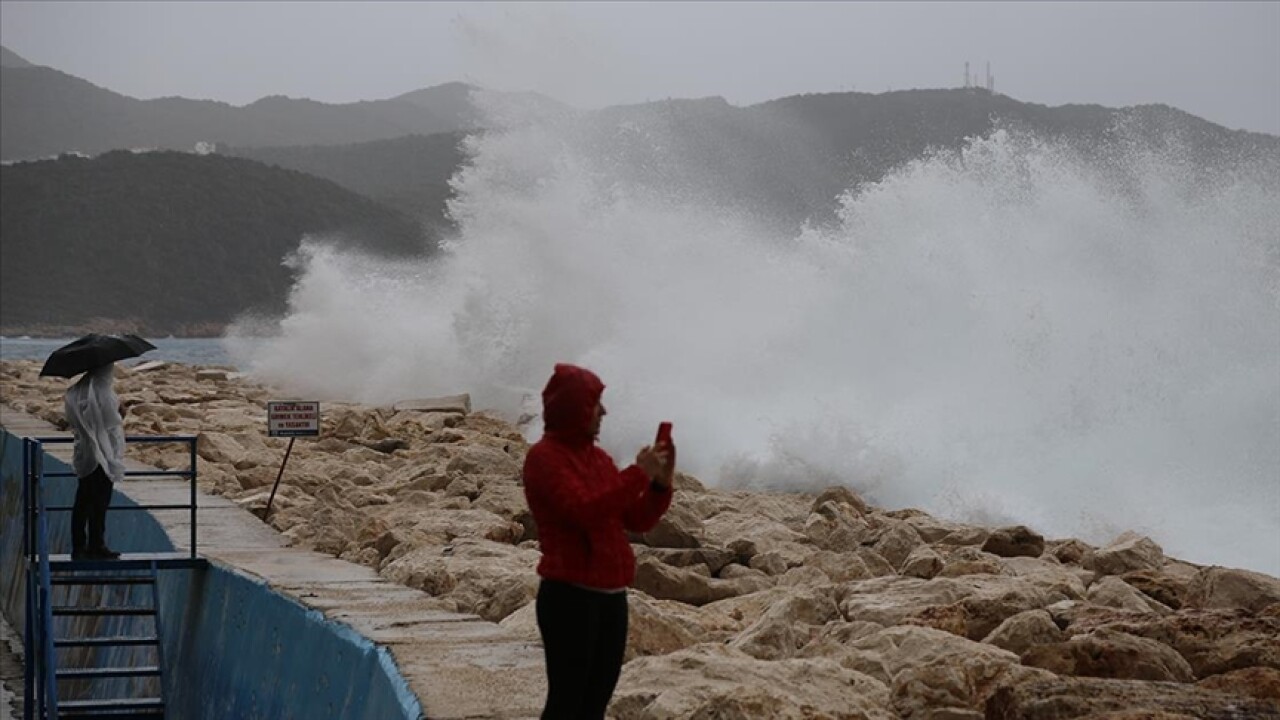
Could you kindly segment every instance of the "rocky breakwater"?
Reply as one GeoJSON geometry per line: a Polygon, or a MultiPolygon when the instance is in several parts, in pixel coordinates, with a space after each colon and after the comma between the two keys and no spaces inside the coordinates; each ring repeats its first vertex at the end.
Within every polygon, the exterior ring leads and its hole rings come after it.
{"type": "MultiPolygon", "coordinates": [[[[881,509],[843,487],[812,494],[737,492],[710,488],[682,474],[673,509],[652,532],[633,538],[639,567],[631,602],[629,653],[610,713],[619,718],[905,718],[911,720],[1119,718],[1280,718],[1280,579],[1244,570],[1199,566],[1168,557],[1153,539],[1127,533],[1100,547],[1073,538],[1047,539],[1028,527],[989,528],[952,522],[915,509],[881,509]]],[[[460,407],[443,411],[325,403],[322,437],[297,443],[268,522],[294,543],[362,564],[431,596],[441,609],[473,613],[536,641],[537,540],[519,482],[526,442],[518,429],[500,418],[460,407]]],[[[117,375],[129,434],[198,434],[202,487],[261,513],[283,456],[284,441],[265,437],[265,402],[283,395],[220,369],[166,365],[117,375]]],[[[63,381],[36,378],[37,363],[9,362],[0,367],[4,403],[61,425],[63,381]]],[[[162,467],[185,467],[186,458],[176,449],[138,448],[136,459],[162,467]]]]}

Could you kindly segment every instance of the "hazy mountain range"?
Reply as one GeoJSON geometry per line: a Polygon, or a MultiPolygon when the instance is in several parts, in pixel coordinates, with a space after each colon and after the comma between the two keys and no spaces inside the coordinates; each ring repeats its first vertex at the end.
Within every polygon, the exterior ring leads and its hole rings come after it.
{"type": "MultiPolygon", "coordinates": [[[[172,98],[136,100],[47,67],[34,66],[4,48],[0,55],[0,151],[5,200],[1,208],[5,279],[0,292],[0,332],[77,326],[95,317],[124,320],[167,331],[226,322],[249,307],[280,307],[290,282],[279,261],[296,246],[301,234],[361,226],[361,243],[399,252],[429,252],[451,223],[444,210],[450,191],[448,180],[466,159],[459,145],[467,132],[484,132],[485,116],[473,106],[471,86],[453,82],[385,99],[336,105],[274,96],[240,107],[218,102],[172,98]],[[83,285],[84,277],[58,266],[86,256],[105,264],[122,284],[136,288],[152,281],[141,273],[164,272],[174,277],[171,289],[204,287],[205,301],[154,306],[119,293],[120,303],[105,308],[83,285]],[[52,306],[22,295],[33,290],[19,275],[63,278],[74,288],[52,306]],[[75,152],[91,156],[118,149],[172,149],[186,152],[155,159],[116,153],[92,160],[21,162],[75,152]],[[163,266],[116,259],[140,237],[152,239],[138,252],[165,250],[163,266]],[[218,157],[194,156],[198,142],[218,157]],[[262,197],[289,198],[264,204],[262,197]]],[[[528,94],[497,95],[569,118],[579,142],[615,163],[610,171],[631,183],[749,212],[784,229],[832,218],[838,194],[936,148],[954,148],[1001,125],[1078,144],[1105,162],[1121,143],[1181,142],[1193,172],[1230,158],[1264,154],[1280,158],[1280,137],[1226,129],[1165,105],[1115,109],[1095,105],[1046,107],[975,89],[800,95],[740,108],[718,98],[661,101],[578,114],[549,98],[528,94]]]]}

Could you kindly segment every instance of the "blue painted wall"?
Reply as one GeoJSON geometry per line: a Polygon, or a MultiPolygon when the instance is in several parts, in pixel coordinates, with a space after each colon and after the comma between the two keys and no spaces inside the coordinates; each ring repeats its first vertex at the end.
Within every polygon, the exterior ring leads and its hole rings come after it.
{"type": "MultiPolygon", "coordinates": [[[[386,649],[251,578],[213,564],[204,571],[162,571],[158,587],[165,673],[165,694],[172,720],[400,720],[418,720],[424,714],[386,649]]],[[[4,431],[0,475],[0,608],[15,631],[22,632],[25,598],[22,565],[22,439],[4,431]]],[[[107,533],[110,546],[128,552],[173,550],[166,534],[148,512],[110,512],[107,533]]],[[[151,630],[151,618],[59,619],[58,634],[142,634],[151,630]]],[[[146,691],[145,680],[98,681],[91,687],[66,687],[70,692],[90,690],[103,697],[146,691]]],[[[98,651],[95,664],[130,664],[135,660],[154,662],[154,649],[116,648],[98,651]]],[[[51,479],[45,499],[49,505],[71,505],[76,480],[51,479]]],[[[69,514],[53,514],[50,539],[53,552],[68,552],[69,514]]],[[[114,595],[111,604],[150,604],[148,587],[114,590],[132,593],[127,599],[114,595]]],[[[92,602],[98,589],[83,589],[57,603],[92,602]]],[[[65,464],[46,455],[45,472],[69,472],[65,464]]],[[[116,492],[112,505],[133,504],[129,499],[116,492]]]]}

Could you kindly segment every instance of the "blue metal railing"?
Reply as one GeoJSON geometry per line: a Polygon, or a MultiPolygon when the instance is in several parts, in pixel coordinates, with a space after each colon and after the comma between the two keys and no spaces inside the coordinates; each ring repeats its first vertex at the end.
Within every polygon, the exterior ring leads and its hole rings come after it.
{"type": "MultiPolygon", "coordinates": [[[[45,502],[44,479],[76,477],[72,472],[44,473],[44,445],[73,443],[71,436],[23,439],[23,496],[24,508],[23,549],[26,566],[27,598],[24,641],[25,662],[24,683],[27,701],[24,705],[24,720],[58,719],[57,674],[53,627],[52,574],[50,564],[48,516],[50,512],[69,512],[73,506],[47,506],[45,502]]],[[[153,477],[178,476],[189,478],[189,504],[109,506],[108,510],[118,511],[190,509],[190,560],[197,561],[197,459],[195,436],[128,436],[125,443],[185,443],[188,447],[189,466],[187,470],[170,470],[126,471],[124,475],[153,477]]]]}
{"type": "MultiPolygon", "coordinates": [[[[39,620],[40,624],[41,679],[44,685],[40,694],[40,717],[57,718],[56,667],[52,630],[53,626],[51,574],[49,563],[47,513],[44,501],[44,493],[36,486],[35,491],[37,518],[36,547],[38,554],[38,574],[39,578],[38,599],[40,610],[39,620]]],[[[34,460],[32,478],[40,478],[43,467],[43,453],[37,444],[34,460]]]]}
{"type": "MultiPolygon", "coordinates": [[[[169,510],[190,509],[190,558],[197,559],[197,455],[196,438],[192,436],[126,436],[126,443],[184,443],[188,445],[189,464],[187,470],[158,470],[126,471],[125,477],[189,477],[189,502],[184,504],[169,504],[118,506],[109,507],[110,511],[169,510]]],[[[73,437],[44,437],[31,440],[39,446],[46,444],[67,444],[75,442],[73,437]]],[[[43,473],[36,479],[78,477],[72,472],[59,472],[57,473],[43,473]]],[[[74,506],[54,506],[46,509],[51,512],[70,512],[74,506]]],[[[43,448],[39,447],[36,452],[42,455],[43,448]]]]}

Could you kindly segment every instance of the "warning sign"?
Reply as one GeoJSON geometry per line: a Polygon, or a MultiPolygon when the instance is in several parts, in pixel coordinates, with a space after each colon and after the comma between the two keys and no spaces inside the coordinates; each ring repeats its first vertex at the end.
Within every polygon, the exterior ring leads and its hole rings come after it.
{"type": "Polygon", "coordinates": [[[272,401],[267,403],[268,421],[268,434],[272,437],[318,436],[320,429],[319,401],[302,401],[282,402],[272,401]]]}

